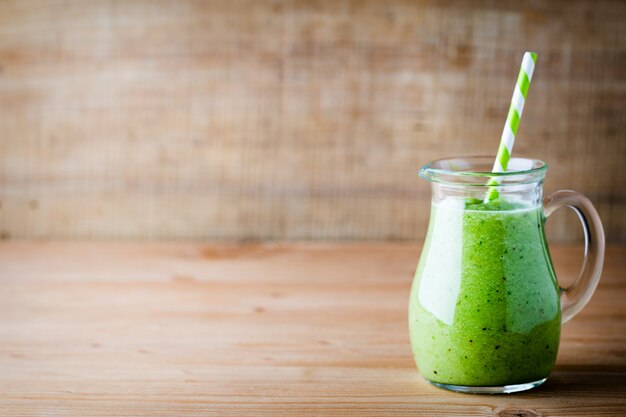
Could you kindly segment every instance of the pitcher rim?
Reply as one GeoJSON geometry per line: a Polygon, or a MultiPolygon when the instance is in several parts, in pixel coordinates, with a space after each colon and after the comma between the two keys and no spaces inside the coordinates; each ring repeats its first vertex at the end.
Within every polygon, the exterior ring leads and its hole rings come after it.
{"type": "Polygon", "coordinates": [[[483,178],[487,181],[492,178],[499,178],[499,186],[534,183],[543,180],[545,174],[548,169],[548,164],[538,159],[521,157],[512,157],[509,162],[509,169],[505,172],[493,172],[487,169],[476,170],[444,168],[444,166],[455,166],[455,162],[460,168],[464,165],[481,165],[490,168],[493,164],[494,156],[478,155],[476,156],[450,157],[437,159],[429,162],[422,166],[418,172],[418,176],[432,182],[452,184],[477,185],[486,185],[479,179],[483,178]],[[516,167],[522,167],[526,165],[531,167],[526,169],[513,169],[516,167]]]}

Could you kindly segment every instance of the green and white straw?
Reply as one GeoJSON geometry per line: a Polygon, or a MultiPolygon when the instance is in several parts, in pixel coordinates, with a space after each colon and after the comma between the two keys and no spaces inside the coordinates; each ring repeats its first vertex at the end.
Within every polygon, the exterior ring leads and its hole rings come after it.
{"type": "MultiPolygon", "coordinates": [[[[516,84],[508,114],[502,134],[498,152],[492,170],[494,173],[506,172],[511,155],[516,135],[522,115],[528,91],[534,70],[537,54],[533,52],[525,52],[516,84]]],[[[500,177],[492,177],[487,184],[490,186],[485,202],[491,201],[498,197],[499,194],[495,185],[499,185],[500,177]]]]}

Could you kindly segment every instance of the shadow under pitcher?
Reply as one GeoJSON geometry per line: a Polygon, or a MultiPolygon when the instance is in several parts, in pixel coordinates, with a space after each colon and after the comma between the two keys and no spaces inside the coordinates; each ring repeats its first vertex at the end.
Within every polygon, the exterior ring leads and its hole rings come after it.
{"type": "Polygon", "coordinates": [[[420,171],[420,177],[430,180],[432,187],[432,203],[428,231],[411,291],[409,309],[409,328],[413,353],[421,375],[436,386],[465,393],[509,393],[530,389],[544,383],[554,366],[559,346],[561,326],[581,310],[593,294],[601,275],[605,245],[603,228],[596,210],[586,197],[573,191],[558,191],[543,200],[543,181],[548,167],[543,161],[512,157],[507,173],[491,173],[492,157],[469,157],[438,160],[425,165],[420,171]],[[580,275],[571,287],[560,288],[556,278],[545,236],[544,223],[554,210],[564,206],[572,208],[581,220],[585,237],[585,252],[580,275]],[[493,178],[497,179],[497,199],[486,200],[490,188],[487,184],[493,178]]]}

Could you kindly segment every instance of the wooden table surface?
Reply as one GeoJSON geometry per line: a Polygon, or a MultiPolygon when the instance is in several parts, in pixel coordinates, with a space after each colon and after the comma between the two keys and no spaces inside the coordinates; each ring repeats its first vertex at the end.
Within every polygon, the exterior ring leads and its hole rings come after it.
{"type": "MultiPolygon", "coordinates": [[[[545,386],[527,393],[504,396],[463,395],[434,388],[420,378],[412,360],[407,328],[407,300],[420,247],[397,245],[362,245],[307,244],[226,246],[193,244],[47,243],[8,242],[0,244],[0,416],[131,416],[135,415],[296,416],[453,416],[585,416],[626,415],[626,246],[609,246],[603,278],[591,302],[564,330],[556,369],[545,386]]],[[[571,279],[578,270],[581,247],[552,247],[556,268],[563,279],[571,279]]]]}

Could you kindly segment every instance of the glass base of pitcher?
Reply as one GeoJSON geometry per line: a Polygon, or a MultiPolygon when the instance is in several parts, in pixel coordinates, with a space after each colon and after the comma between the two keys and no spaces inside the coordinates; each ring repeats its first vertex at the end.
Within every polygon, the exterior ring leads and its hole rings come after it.
{"type": "Polygon", "coordinates": [[[544,378],[532,382],[517,384],[497,386],[467,386],[446,384],[429,381],[434,386],[452,391],[473,394],[506,394],[524,391],[532,389],[544,383],[548,378],[544,378]]]}

